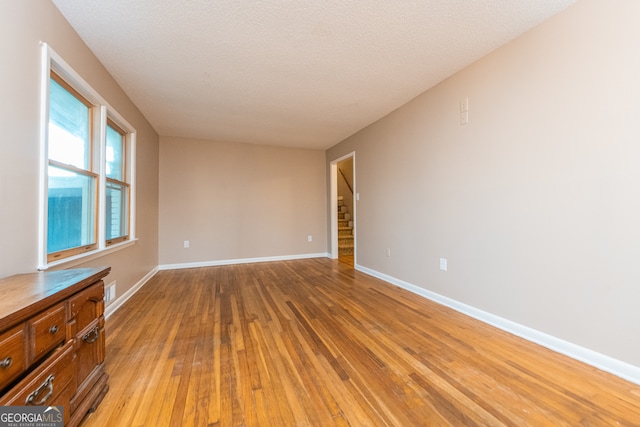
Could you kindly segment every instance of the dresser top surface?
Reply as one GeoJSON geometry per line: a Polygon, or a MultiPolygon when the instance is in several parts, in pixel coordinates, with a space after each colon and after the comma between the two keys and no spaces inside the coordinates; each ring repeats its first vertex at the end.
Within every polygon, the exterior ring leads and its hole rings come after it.
{"type": "Polygon", "coordinates": [[[42,272],[16,275],[0,279],[0,331],[23,321],[32,314],[59,302],[101,279],[109,274],[110,267],[91,267],[74,269],[42,272]]]}

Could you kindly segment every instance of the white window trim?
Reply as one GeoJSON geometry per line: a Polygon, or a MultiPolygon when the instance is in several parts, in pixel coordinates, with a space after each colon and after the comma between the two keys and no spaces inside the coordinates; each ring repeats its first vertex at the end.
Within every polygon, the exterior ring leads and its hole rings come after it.
{"type": "Polygon", "coordinates": [[[52,267],[64,265],[68,267],[86,262],[128,247],[136,243],[136,193],[135,176],[136,130],[119,114],[77,73],[46,43],[42,43],[41,97],[40,160],[40,181],[39,188],[40,204],[39,213],[38,270],[45,270],[52,267]],[[52,70],[69,82],[77,91],[96,107],[97,114],[93,117],[95,137],[100,149],[93,151],[95,170],[99,175],[98,226],[97,248],[91,251],[51,262],[47,262],[48,190],[48,143],[49,103],[49,88],[50,74],[52,70]],[[126,174],[130,193],[129,207],[130,211],[129,224],[129,240],[108,246],[105,240],[105,229],[106,213],[104,208],[106,201],[105,187],[106,181],[105,173],[106,139],[105,131],[108,117],[127,133],[128,157],[126,174]]]}

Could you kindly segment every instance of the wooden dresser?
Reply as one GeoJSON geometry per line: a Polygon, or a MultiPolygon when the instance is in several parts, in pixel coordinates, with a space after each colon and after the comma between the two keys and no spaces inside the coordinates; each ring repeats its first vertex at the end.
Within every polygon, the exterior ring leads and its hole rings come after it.
{"type": "Polygon", "coordinates": [[[0,405],[64,406],[64,426],[77,426],[87,414],[95,409],[108,390],[108,377],[104,368],[105,345],[104,324],[104,284],[102,280],[110,271],[109,267],[96,268],[85,268],[18,275],[0,280],[0,405]]]}

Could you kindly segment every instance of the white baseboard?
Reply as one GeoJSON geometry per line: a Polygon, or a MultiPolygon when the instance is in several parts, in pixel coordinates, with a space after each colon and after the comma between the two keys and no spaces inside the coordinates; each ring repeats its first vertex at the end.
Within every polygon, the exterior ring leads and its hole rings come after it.
{"type": "Polygon", "coordinates": [[[428,299],[503,330],[567,356],[580,361],[617,376],[633,383],[640,385],[640,367],[638,367],[550,335],[492,314],[401,280],[360,265],[355,265],[355,269],[364,273],[400,287],[428,299]]]}
{"type": "Polygon", "coordinates": [[[167,270],[206,267],[228,265],[267,262],[315,258],[325,258],[331,256],[327,253],[316,253],[314,254],[305,254],[281,256],[250,258],[236,259],[220,260],[200,262],[169,264],[158,265],[159,270],[167,270]]]}
{"type": "Polygon", "coordinates": [[[126,292],[116,299],[110,304],[105,308],[105,319],[107,319],[125,303],[129,299],[145,284],[160,270],[156,267],[148,273],[132,287],[126,292]]]}

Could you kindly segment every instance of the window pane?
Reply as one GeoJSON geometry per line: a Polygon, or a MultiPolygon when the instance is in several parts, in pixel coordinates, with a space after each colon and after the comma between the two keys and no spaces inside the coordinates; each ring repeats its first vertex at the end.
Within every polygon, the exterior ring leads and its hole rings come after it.
{"type": "Polygon", "coordinates": [[[49,165],[48,194],[48,217],[47,252],[51,253],[86,245],[95,244],[95,231],[96,179],[91,176],[85,176],[49,165]]]}
{"type": "Polygon", "coordinates": [[[128,235],[128,187],[120,184],[108,182],[106,186],[106,240],[110,240],[116,238],[128,235]]]}
{"type": "Polygon", "coordinates": [[[49,137],[48,144],[49,159],[54,160],[90,171],[90,109],[79,99],[62,86],[51,77],[50,84],[49,137]]]}
{"type": "Polygon", "coordinates": [[[106,173],[107,177],[124,182],[124,136],[111,126],[107,126],[106,137],[106,173]]]}

